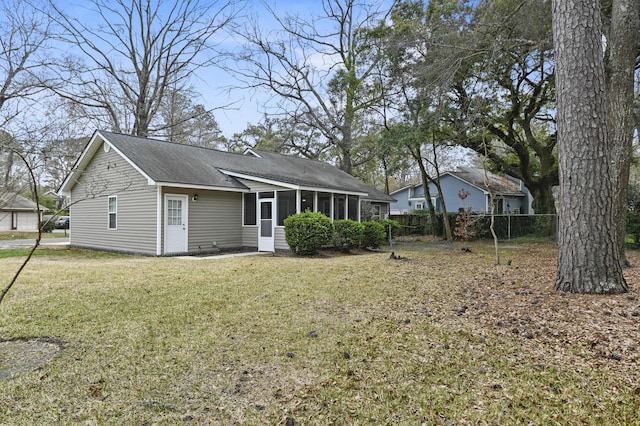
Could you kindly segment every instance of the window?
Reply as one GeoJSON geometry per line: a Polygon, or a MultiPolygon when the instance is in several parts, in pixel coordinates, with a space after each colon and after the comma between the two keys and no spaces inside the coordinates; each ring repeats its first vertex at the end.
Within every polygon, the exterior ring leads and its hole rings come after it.
{"type": "Polygon", "coordinates": [[[317,211],[324,214],[328,217],[331,217],[331,193],[321,192],[318,195],[318,202],[317,211]]]}
{"type": "Polygon", "coordinates": [[[308,210],[310,211],[314,211],[314,192],[310,191],[301,191],[300,208],[300,212],[302,213],[308,210]]]}
{"type": "Polygon", "coordinates": [[[424,208],[424,203],[420,202],[418,203],[416,203],[415,209],[418,210],[423,210],[424,208]]]}
{"type": "Polygon", "coordinates": [[[117,196],[109,196],[108,199],[108,229],[117,229],[117,196]]]}
{"type": "Polygon", "coordinates": [[[358,202],[359,198],[356,196],[348,196],[348,219],[355,221],[358,221],[358,202]]]}
{"type": "Polygon", "coordinates": [[[377,205],[373,205],[373,219],[380,219],[381,217],[381,206],[376,204],[377,205]]]}
{"type": "Polygon", "coordinates": [[[336,220],[341,220],[345,219],[346,197],[345,195],[335,195],[334,198],[334,214],[333,219],[336,220]]]}
{"type": "Polygon", "coordinates": [[[257,225],[256,210],[256,193],[244,193],[244,225],[257,225]]]}
{"type": "Polygon", "coordinates": [[[277,219],[278,217],[277,226],[284,226],[284,219],[292,215],[296,214],[296,191],[278,191],[277,194],[277,219]]]}

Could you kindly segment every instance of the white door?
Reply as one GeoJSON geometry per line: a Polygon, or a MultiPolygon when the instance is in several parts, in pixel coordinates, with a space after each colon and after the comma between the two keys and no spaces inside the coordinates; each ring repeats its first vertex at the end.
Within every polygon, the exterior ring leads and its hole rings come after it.
{"type": "Polygon", "coordinates": [[[259,235],[258,240],[258,251],[275,252],[275,239],[274,234],[275,216],[274,211],[275,204],[273,199],[259,199],[259,216],[258,221],[259,225],[258,230],[259,235]]]}
{"type": "Polygon", "coordinates": [[[165,195],[165,253],[179,253],[187,251],[187,213],[186,209],[188,200],[186,195],[165,195]]]}

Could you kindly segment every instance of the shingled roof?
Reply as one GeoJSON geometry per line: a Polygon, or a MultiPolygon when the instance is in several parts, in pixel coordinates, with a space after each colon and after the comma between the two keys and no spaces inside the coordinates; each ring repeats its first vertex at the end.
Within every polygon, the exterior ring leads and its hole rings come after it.
{"type": "Polygon", "coordinates": [[[173,184],[199,186],[240,191],[249,189],[236,178],[255,178],[304,188],[360,194],[371,200],[390,202],[393,198],[367,185],[350,175],[327,163],[259,150],[251,150],[245,155],[146,138],[103,131],[96,132],[144,174],[157,183],[167,185],[173,184]]]}
{"type": "Polygon", "coordinates": [[[465,167],[458,167],[458,171],[451,171],[447,173],[484,191],[491,191],[498,195],[505,196],[512,196],[516,197],[525,195],[518,183],[506,177],[497,175],[487,171],[486,174],[484,169],[465,167]]]}
{"type": "Polygon", "coordinates": [[[38,205],[33,201],[16,193],[8,192],[6,193],[0,193],[0,210],[17,211],[30,211],[43,210],[47,209],[44,206],[40,205],[38,210],[38,205]]]}

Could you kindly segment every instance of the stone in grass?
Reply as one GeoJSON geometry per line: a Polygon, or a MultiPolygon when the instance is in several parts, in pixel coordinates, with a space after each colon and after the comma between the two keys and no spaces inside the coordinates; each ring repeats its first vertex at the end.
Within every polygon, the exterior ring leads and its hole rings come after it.
{"type": "Polygon", "coordinates": [[[343,355],[344,359],[348,359],[347,360],[351,358],[351,356],[349,352],[345,351],[344,353],[343,351],[343,355]]]}
{"type": "Polygon", "coordinates": [[[288,426],[294,426],[295,424],[295,420],[291,417],[287,417],[285,421],[285,425],[288,426]]]}
{"type": "Polygon", "coordinates": [[[317,331],[314,330],[309,333],[309,336],[312,338],[317,338],[318,336],[318,335],[317,331]]]}
{"type": "Polygon", "coordinates": [[[293,352],[287,352],[286,355],[288,358],[292,358],[295,357],[295,353],[293,352]]]}
{"type": "Polygon", "coordinates": [[[618,361],[622,360],[622,354],[621,354],[617,352],[612,352],[610,356],[611,358],[612,359],[618,361]]]}

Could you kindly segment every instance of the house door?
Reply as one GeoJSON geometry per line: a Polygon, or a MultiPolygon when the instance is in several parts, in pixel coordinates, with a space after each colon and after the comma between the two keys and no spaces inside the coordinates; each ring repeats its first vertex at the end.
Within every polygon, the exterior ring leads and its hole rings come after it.
{"type": "Polygon", "coordinates": [[[258,240],[258,251],[275,252],[275,244],[274,227],[275,223],[274,216],[274,199],[260,199],[259,212],[260,216],[258,221],[259,225],[258,230],[259,235],[258,240]]]}
{"type": "Polygon", "coordinates": [[[187,195],[166,195],[165,198],[165,253],[179,253],[188,251],[187,248],[187,200],[187,195]]]}

